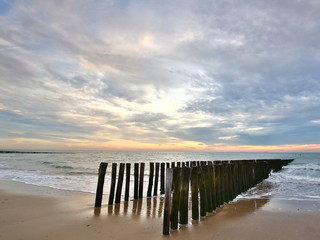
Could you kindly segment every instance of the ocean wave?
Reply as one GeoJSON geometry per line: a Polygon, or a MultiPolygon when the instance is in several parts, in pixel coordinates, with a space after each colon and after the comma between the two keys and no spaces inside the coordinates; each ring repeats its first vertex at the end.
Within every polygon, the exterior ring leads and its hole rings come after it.
{"type": "Polygon", "coordinates": [[[43,162],[42,163],[42,164],[47,165],[53,164],[53,162],[45,161],[43,162]]]}
{"type": "Polygon", "coordinates": [[[70,166],[62,166],[56,165],[52,165],[54,168],[59,169],[74,169],[74,167],[70,166]]]}
{"type": "MultiPolygon", "coordinates": [[[[16,170],[9,169],[5,170],[0,170],[0,179],[9,180],[20,182],[33,185],[53,188],[61,190],[76,191],[94,193],[95,191],[97,180],[97,176],[89,175],[76,176],[56,175],[45,175],[40,171],[36,171],[16,170]]],[[[111,178],[108,176],[105,177],[107,181],[111,178]]]]}
{"type": "Polygon", "coordinates": [[[88,172],[76,171],[72,171],[65,174],[68,175],[92,175],[96,176],[99,174],[96,172],[88,172]]]}
{"type": "Polygon", "coordinates": [[[308,198],[313,199],[319,199],[320,201],[320,196],[304,195],[308,198]]]}
{"type": "Polygon", "coordinates": [[[320,171],[320,163],[309,163],[307,164],[296,164],[284,166],[283,169],[290,170],[305,170],[310,171],[308,170],[313,171],[320,171]]]}
{"type": "Polygon", "coordinates": [[[245,192],[237,196],[237,199],[260,199],[271,198],[275,199],[294,200],[320,200],[320,187],[313,187],[309,185],[307,187],[303,185],[299,185],[290,183],[289,184],[277,183],[270,182],[269,180],[266,180],[261,183],[245,192]],[[265,187],[267,183],[268,187],[265,187]]]}
{"type": "Polygon", "coordinates": [[[59,169],[67,169],[65,170],[71,169],[75,169],[74,167],[67,165],[57,165],[59,164],[63,164],[68,162],[61,162],[57,163],[49,161],[43,161],[42,164],[48,166],[52,168],[59,169]]]}
{"type": "Polygon", "coordinates": [[[261,194],[256,193],[258,194],[248,193],[242,193],[238,195],[235,199],[235,201],[241,199],[258,199],[265,198],[269,198],[274,194],[271,192],[267,193],[261,194]]]}
{"type": "Polygon", "coordinates": [[[314,176],[315,177],[306,175],[305,176],[301,175],[295,175],[288,173],[290,174],[283,172],[279,172],[277,173],[273,173],[270,178],[267,179],[267,181],[271,182],[280,183],[278,182],[285,183],[289,183],[308,184],[320,184],[320,177],[314,176]]]}

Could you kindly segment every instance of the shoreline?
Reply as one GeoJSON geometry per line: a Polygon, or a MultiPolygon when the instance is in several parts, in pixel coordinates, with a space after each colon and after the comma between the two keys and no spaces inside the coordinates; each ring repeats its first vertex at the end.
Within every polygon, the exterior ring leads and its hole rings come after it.
{"type": "Polygon", "coordinates": [[[0,190],[7,190],[7,191],[19,194],[25,194],[30,195],[28,194],[35,195],[75,195],[80,194],[94,196],[95,198],[95,194],[90,192],[79,191],[71,190],[60,189],[52,187],[46,186],[40,186],[22,182],[17,181],[0,179],[0,190]]]}
{"type": "Polygon", "coordinates": [[[122,239],[129,238],[134,240],[143,239],[167,239],[167,238],[188,240],[199,238],[203,240],[211,239],[220,240],[236,239],[245,240],[258,238],[263,240],[272,239],[300,239],[315,240],[319,238],[320,232],[318,225],[320,221],[320,201],[284,200],[270,198],[260,199],[242,199],[225,205],[218,209],[216,213],[211,214],[200,221],[189,221],[188,226],[181,226],[179,230],[171,231],[170,236],[162,236],[162,202],[160,198],[145,198],[141,201],[131,201],[111,206],[103,205],[100,212],[94,213],[94,194],[87,193],[64,191],[20,183],[0,180],[0,223],[0,239],[75,239],[79,240],[86,239],[122,239]]]}

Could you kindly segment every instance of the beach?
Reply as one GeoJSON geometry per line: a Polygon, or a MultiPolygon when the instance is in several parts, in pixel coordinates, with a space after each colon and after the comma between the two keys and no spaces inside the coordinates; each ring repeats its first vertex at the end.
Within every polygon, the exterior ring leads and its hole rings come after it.
{"type": "Polygon", "coordinates": [[[158,198],[145,198],[139,201],[119,204],[110,207],[103,205],[100,211],[95,211],[93,204],[95,198],[94,194],[63,191],[9,181],[0,181],[0,223],[0,239],[8,240],[29,239],[78,239],[162,239],[212,239],[222,240],[235,239],[289,239],[293,240],[297,239],[312,240],[319,239],[320,233],[319,225],[320,219],[320,200],[301,200],[265,199],[244,199],[227,204],[200,221],[195,222],[190,220],[188,226],[182,226],[179,230],[171,231],[170,236],[162,236],[162,201],[158,198]]]}
{"type": "Polygon", "coordinates": [[[160,1],[32,0],[0,0],[0,236],[0,240],[71,240],[139,240],[143,239],[204,240],[320,240],[320,80],[320,0],[290,1],[160,1]]]}

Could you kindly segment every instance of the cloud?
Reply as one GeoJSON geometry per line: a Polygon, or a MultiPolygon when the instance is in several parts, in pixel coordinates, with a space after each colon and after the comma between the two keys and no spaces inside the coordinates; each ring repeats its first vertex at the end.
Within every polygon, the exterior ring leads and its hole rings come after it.
{"type": "Polygon", "coordinates": [[[4,117],[1,121],[7,129],[1,133],[10,140],[22,134],[24,138],[43,139],[53,137],[56,144],[65,144],[70,139],[85,139],[89,141],[122,142],[128,140],[141,144],[151,142],[155,144],[178,143],[193,141],[202,146],[209,144],[236,144],[258,145],[319,143],[315,133],[319,128],[320,72],[320,24],[318,20],[320,4],[314,0],[298,1],[204,1],[200,4],[194,1],[173,2],[169,1],[57,1],[21,1],[17,0],[0,7],[0,109],[4,117]]]}

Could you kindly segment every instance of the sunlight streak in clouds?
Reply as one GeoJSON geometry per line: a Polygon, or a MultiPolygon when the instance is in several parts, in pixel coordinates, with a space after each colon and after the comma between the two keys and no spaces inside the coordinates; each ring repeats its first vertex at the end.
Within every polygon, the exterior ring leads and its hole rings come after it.
{"type": "Polygon", "coordinates": [[[16,0],[0,13],[0,129],[1,148],[82,149],[111,148],[120,149],[187,150],[216,151],[319,151],[319,123],[320,81],[319,57],[320,41],[320,4],[315,1],[229,1],[207,1],[199,2],[186,0],[182,6],[180,2],[164,1],[160,2],[139,0],[124,3],[118,1],[68,0],[64,1],[16,0]]]}

